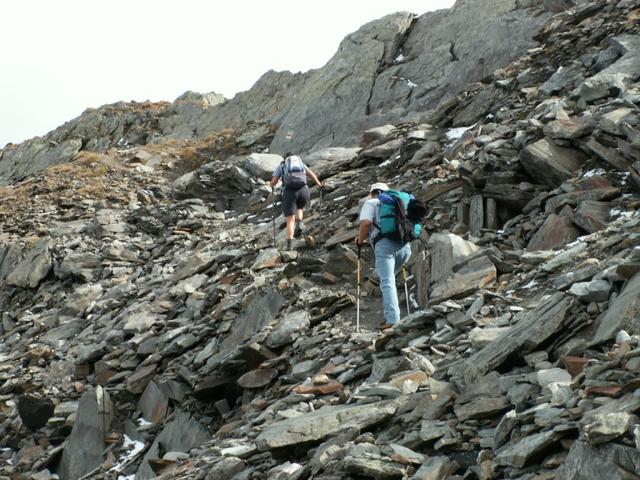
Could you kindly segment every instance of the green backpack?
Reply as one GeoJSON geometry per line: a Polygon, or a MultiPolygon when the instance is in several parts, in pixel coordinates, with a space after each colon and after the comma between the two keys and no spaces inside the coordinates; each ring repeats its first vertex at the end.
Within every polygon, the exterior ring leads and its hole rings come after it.
{"type": "Polygon", "coordinates": [[[388,238],[403,243],[407,243],[418,238],[421,234],[422,228],[421,222],[426,214],[427,210],[425,203],[417,199],[411,193],[389,190],[379,194],[376,198],[380,201],[379,212],[379,223],[374,225],[378,228],[379,232],[373,240],[374,244],[382,238],[388,238]]]}

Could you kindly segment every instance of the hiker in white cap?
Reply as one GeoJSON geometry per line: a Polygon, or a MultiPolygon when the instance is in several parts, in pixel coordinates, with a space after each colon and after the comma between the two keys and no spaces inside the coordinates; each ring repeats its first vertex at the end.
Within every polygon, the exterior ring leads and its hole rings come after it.
{"type": "Polygon", "coordinates": [[[368,239],[374,248],[375,262],[375,267],[380,279],[380,287],[382,292],[384,312],[384,321],[382,328],[388,328],[400,321],[400,310],[396,287],[395,276],[409,259],[411,252],[410,243],[404,243],[388,238],[379,236],[380,214],[380,201],[378,195],[390,189],[385,183],[377,182],[370,187],[370,197],[365,202],[361,210],[359,220],[359,234],[354,240],[360,248],[368,239]]]}

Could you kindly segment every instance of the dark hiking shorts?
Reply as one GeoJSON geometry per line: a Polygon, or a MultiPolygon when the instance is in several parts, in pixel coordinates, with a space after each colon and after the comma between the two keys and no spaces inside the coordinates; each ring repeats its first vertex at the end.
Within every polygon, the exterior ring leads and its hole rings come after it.
{"type": "Polygon", "coordinates": [[[310,192],[308,186],[305,186],[299,189],[295,190],[287,188],[283,189],[282,202],[283,213],[285,217],[294,215],[297,209],[303,209],[310,200],[310,192]]]}

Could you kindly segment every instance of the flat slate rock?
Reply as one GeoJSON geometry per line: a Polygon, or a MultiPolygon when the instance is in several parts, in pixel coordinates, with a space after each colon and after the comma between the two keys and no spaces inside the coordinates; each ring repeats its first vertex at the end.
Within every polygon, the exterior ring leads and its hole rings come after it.
{"type": "Polygon", "coordinates": [[[520,162],[526,172],[535,182],[552,187],[556,187],[566,180],[574,176],[581,167],[584,156],[581,152],[567,148],[558,146],[548,139],[544,138],[526,147],[522,152],[520,158],[520,162]]]}
{"type": "Polygon", "coordinates": [[[292,446],[303,443],[320,441],[329,436],[352,425],[364,430],[387,419],[396,413],[396,407],[393,403],[387,402],[349,406],[327,406],[298,418],[292,418],[270,424],[256,439],[257,446],[262,450],[266,450],[292,446]]]}
{"type": "Polygon", "coordinates": [[[612,301],[607,311],[597,319],[598,328],[592,340],[592,344],[599,344],[614,338],[617,333],[621,330],[625,330],[631,335],[640,333],[640,274],[636,274],[627,284],[621,294],[616,299],[612,301]]]}
{"type": "Polygon", "coordinates": [[[585,442],[579,440],[574,442],[566,459],[558,470],[556,478],[566,480],[628,480],[639,477],[636,472],[640,472],[640,453],[637,449],[613,443],[597,446],[592,446],[585,442]]]}
{"type": "Polygon", "coordinates": [[[471,381],[498,367],[511,355],[517,352],[524,354],[534,350],[539,345],[559,331],[564,327],[566,313],[572,304],[572,300],[561,293],[556,293],[547,299],[535,309],[528,312],[521,312],[515,322],[513,328],[467,359],[463,364],[463,373],[467,381],[471,381]]]}

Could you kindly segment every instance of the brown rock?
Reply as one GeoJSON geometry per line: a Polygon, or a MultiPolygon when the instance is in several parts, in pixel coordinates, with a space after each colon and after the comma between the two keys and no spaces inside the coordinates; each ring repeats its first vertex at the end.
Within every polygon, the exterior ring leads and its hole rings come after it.
{"type": "Polygon", "coordinates": [[[547,218],[543,224],[532,237],[527,246],[527,250],[531,251],[538,250],[550,250],[567,244],[575,240],[579,236],[579,232],[572,224],[569,220],[562,216],[551,214],[547,218]]]}
{"type": "Polygon", "coordinates": [[[263,369],[256,369],[246,373],[239,378],[237,382],[241,387],[249,389],[262,387],[268,384],[277,376],[278,372],[276,369],[270,368],[266,369],[262,368],[263,369]]]}
{"type": "Polygon", "coordinates": [[[152,364],[143,367],[139,369],[130,376],[127,380],[127,389],[132,393],[138,394],[142,393],[151,379],[155,374],[156,368],[156,364],[152,364]]]}
{"type": "Polygon", "coordinates": [[[335,380],[330,380],[328,383],[319,385],[299,385],[294,388],[292,392],[299,394],[319,394],[324,395],[334,393],[339,391],[343,389],[343,384],[335,380]]]}
{"type": "Polygon", "coordinates": [[[610,219],[610,206],[607,202],[587,201],[583,201],[580,205],[575,213],[574,223],[589,233],[593,233],[597,231],[605,229],[610,219]]]}
{"type": "Polygon", "coordinates": [[[585,366],[589,361],[589,359],[581,357],[571,356],[563,356],[561,359],[562,362],[567,371],[574,377],[582,372],[585,366]]]}

